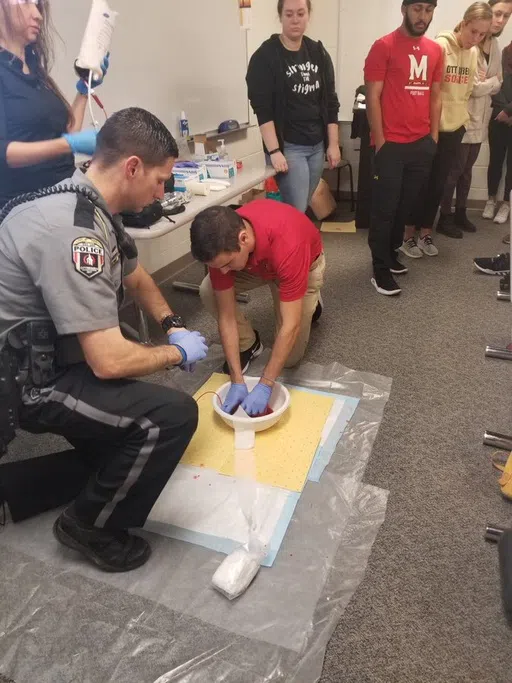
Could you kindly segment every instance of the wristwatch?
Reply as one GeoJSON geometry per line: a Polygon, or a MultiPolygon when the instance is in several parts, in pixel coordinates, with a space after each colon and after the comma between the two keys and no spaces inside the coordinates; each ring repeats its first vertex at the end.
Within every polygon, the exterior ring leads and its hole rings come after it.
{"type": "Polygon", "coordinates": [[[173,314],[174,315],[169,315],[164,318],[161,322],[161,326],[164,332],[167,334],[173,329],[177,329],[186,327],[184,320],[181,316],[173,314]]]}

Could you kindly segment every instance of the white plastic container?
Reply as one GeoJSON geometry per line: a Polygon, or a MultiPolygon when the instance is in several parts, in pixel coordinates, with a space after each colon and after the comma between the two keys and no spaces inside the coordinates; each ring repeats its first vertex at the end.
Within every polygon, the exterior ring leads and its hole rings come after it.
{"type": "Polygon", "coordinates": [[[186,111],[182,111],[180,117],[179,123],[180,133],[181,137],[186,138],[188,138],[190,134],[188,118],[185,112],[186,111]]]}
{"type": "MultiPolygon", "coordinates": [[[[234,429],[249,430],[255,432],[263,431],[275,425],[281,418],[290,406],[290,394],[287,388],[283,385],[279,383],[275,384],[269,404],[269,406],[274,412],[270,415],[254,418],[250,417],[239,407],[234,415],[230,415],[222,410],[221,406],[225,399],[232,382],[227,382],[216,392],[221,400],[213,396],[212,404],[215,411],[222,419],[225,423],[234,429]]],[[[244,377],[249,392],[258,384],[260,378],[252,377],[244,377]]]]}

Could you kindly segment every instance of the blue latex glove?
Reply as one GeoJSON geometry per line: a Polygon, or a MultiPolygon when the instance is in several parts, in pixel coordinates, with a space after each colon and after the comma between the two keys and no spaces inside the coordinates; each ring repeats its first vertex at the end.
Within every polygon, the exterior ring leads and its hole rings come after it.
{"type": "Polygon", "coordinates": [[[251,417],[256,417],[263,414],[267,408],[270,399],[272,394],[272,388],[260,382],[256,386],[248,395],[242,403],[241,405],[243,410],[251,417]]]}
{"type": "Polygon", "coordinates": [[[206,357],[208,350],[205,339],[200,332],[184,330],[184,331],[175,332],[169,335],[169,344],[176,346],[182,355],[182,362],[179,366],[190,372],[190,366],[192,366],[197,362],[202,360],[206,357]]]}
{"type": "Polygon", "coordinates": [[[70,147],[73,154],[82,154],[90,156],[94,154],[96,147],[97,132],[94,130],[87,130],[78,132],[66,134],[63,135],[70,147]]]}
{"type": "Polygon", "coordinates": [[[246,384],[232,383],[222,407],[223,411],[230,414],[234,414],[238,408],[247,397],[249,394],[246,384]]]}
{"type": "MultiPolygon", "coordinates": [[[[92,89],[99,87],[103,82],[105,76],[108,70],[110,53],[107,53],[103,61],[101,66],[102,74],[101,78],[92,80],[92,89]]],[[[81,79],[76,83],[76,88],[79,94],[84,95],[88,95],[88,84],[85,80],[81,79]]]]}

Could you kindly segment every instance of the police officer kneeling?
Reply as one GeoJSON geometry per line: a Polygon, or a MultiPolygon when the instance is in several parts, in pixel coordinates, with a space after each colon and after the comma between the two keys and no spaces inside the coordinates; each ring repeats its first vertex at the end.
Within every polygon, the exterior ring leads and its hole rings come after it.
{"type": "MultiPolygon", "coordinates": [[[[169,178],[178,152],[175,140],[159,120],[144,110],[133,108],[117,112],[105,124],[98,137],[96,153],[86,174],[79,171],[68,181],[32,201],[22,197],[5,208],[7,215],[0,226],[0,348],[16,354],[23,383],[18,423],[25,430],[36,433],[51,432],[65,437],[90,467],[79,494],[55,522],[54,532],[59,542],[82,553],[105,571],[127,571],[143,565],[150,557],[150,547],[143,538],[128,533],[128,529],[143,526],[150,511],[183,454],[197,427],[197,407],[192,397],[172,389],[126,378],[140,377],[174,365],[190,371],[208,352],[201,333],[186,331],[182,319],[174,315],[153,280],[137,262],[136,246],[123,229],[119,212],[137,211],[163,195],[164,182],[169,178]],[[137,303],[169,333],[169,345],[148,347],[126,340],[121,331],[118,312],[125,288],[137,303]]],[[[37,482],[30,481],[29,499],[41,497],[40,511],[50,506],[44,492],[37,492],[37,482]]],[[[25,492],[4,490],[4,498],[19,501],[25,492]]]]}

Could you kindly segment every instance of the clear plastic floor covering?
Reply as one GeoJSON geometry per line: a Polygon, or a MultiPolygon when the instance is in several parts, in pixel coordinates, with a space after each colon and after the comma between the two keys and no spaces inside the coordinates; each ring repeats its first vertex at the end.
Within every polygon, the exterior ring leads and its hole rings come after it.
{"type": "MultiPolygon", "coordinates": [[[[391,379],[354,371],[335,363],[328,367],[306,364],[282,377],[293,384],[359,398],[359,405],[319,483],[307,483],[273,568],[262,568],[251,587],[236,601],[230,602],[211,587],[211,578],[226,556],[204,548],[147,533],[154,551],[149,563],[135,572],[113,576],[99,572],[55,541],[50,530],[57,513],[49,513],[20,524],[8,524],[0,533],[0,672],[20,683],[172,683],[260,683],[278,681],[313,683],[320,678],[325,649],[338,620],[362,580],[370,552],[385,515],[388,492],[360,483],[391,391],[391,379]]],[[[222,355],[218,346],[194,376],[177,373],[157,376],[156,381],[170,383],[192,394],[218,366],[222,355]]],[[[250,367],[252,375],[265,365],[265,355],[250,367]]]]}

